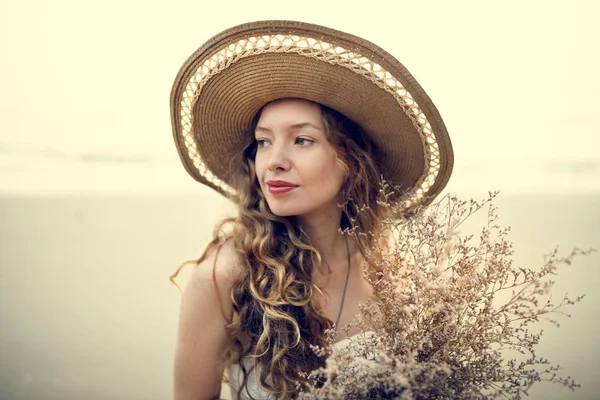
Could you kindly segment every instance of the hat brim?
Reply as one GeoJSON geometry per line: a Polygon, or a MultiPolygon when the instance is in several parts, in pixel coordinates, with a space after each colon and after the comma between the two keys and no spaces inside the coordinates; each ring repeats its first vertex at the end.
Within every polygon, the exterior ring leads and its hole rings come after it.
{"type": "Polygon", "coordinates": [[[441,117],[426,93],[401,63],[378,46],[355,36],[321,26],[291,21],[260,21],[232,28],[212,38],[188,59],[176,78],[171,97],[171,108],[174,138],[184,166],[195,179],[225,194],[232,193],[230,160],[248,143],[250,123],[257,111],[268,102],[282,98],[303,98],[331,107],[361,125],[375,146],[375,161],[386,180],[411,203],[431,201],[445,186],[451,174],[453,159],[451,142],[441,117]]]}

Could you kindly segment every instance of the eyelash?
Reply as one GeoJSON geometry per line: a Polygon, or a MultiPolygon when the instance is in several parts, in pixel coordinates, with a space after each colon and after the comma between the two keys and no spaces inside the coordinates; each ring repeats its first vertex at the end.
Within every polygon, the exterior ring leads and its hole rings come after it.
{"type": "MultiPolygon", "coordinates": [[[[302,137],[297,137],[294,142],[294,144],[300,144],[297,142],[301,141],[305,141],[306,143],[307,144],[300,146],[303,147],[307,146],[309,145],[315,142],[315,141],[308,138],[302,137]]],[[[264,147],[264,143],[269,141],[266,139],[256,139],[257,147],[264,147]]]]}
{"type": "Polygon", "coordinates": [[[295,141],[295,144],[299,144],[297,143],[301,140],[307,142],[307,145],[314,143],[314,140],[309,139],[304,137],[297,137],[295,141]]]}

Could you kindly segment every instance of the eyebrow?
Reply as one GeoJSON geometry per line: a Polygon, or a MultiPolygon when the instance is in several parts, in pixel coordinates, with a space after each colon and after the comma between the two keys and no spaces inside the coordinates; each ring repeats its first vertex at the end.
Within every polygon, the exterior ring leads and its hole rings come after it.
{"type": "MultiPolygon", "coordinates": [[[[323,129],[309,122],[301,122],[303,123],[298,123],[290,125],[287,130],[294,130],[306,128],[310,128],[321,131],[323,129]]],[[[255,127],[255,132],[271,132],[271,129],[265,127],[259,126],[255,127]]]]}

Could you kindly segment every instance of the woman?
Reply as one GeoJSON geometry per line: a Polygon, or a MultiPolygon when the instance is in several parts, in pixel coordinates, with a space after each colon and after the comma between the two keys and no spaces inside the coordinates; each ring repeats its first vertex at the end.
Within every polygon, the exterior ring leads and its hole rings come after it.
{"type": "MultiPolygon", "coordinates": [[[[234,27],[210,39],[183,65],[172,90],[171,105],[174,136],[184,166],[194,178],[234,200],[239,214],[218,224],[214,238],[198,261],[183,294],[175,363],[175,399],[209,399],[219,396],[222,373],[227,370],[234,398],[294,398],[301,375],[324,364],[311,347],[326,345],[325,330],[346,326],[359,312],[358,305],[375,294],[363,276],[370,272],[364,251],[373,245],[388,210],[378,201],[383,180],[395,190],[391,200],[402,202],[407,213],[415,205],[431,201],[449,180],[453,161],[451,145],[441,117],[425,93],[404,67],[388,53],[364,39],[317,25],[288,21],[261,21],[234,27]],[[358,232],[351,236],[343,230],[358,232]]],[[[359,333],[351,329],[342,333],[347,336],[359,333]]]]}

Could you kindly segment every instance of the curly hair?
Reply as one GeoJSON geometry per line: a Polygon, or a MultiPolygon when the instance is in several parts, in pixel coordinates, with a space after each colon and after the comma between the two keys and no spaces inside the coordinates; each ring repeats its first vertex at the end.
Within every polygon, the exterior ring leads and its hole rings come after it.
{"type": "MultiPolygon", "coordinates": [[[[244,150],[231,162],[234,192],[232,200],[238,207],[237,217],[224,219],[216,226],[214,239],[208,248],[220,245],[219,234],[228,223],[233,227],[230,235],[240,259],[240,273],[230,292],[234,311],[233,317],[226,327],[231,343],[224,365],[239,364],[244,379],[237,395],[247,386],[250,373],[254,371],[263,390],[273,394],[278,399],[296,398],[301,373],[314,370],[324,365],[324,359],[316,355],[311,346],[326,346],[324,333],[334,325],[320,310],[313,295],[317,288],[311,279],[313,268],[321,268],[321,257],[307,235],[293,217],[279,217],[272,213],[258,184],[254,162],[257,147],[251,133],[244,150]]],[[[356,235],[360,251],[372,245],[385,211],[378,201],[382,178],[375,162],[375,148],[360,126],[333,109],[320,105],[327,138],[333,146],[346,171],[346,178],[342,186],[342,229],[358,228],[362,232],[372,232],[374,235],[356,235]]],[[[262,108],[252,121],[251,128],[253,133],[261,113],[262,108]]]]}

